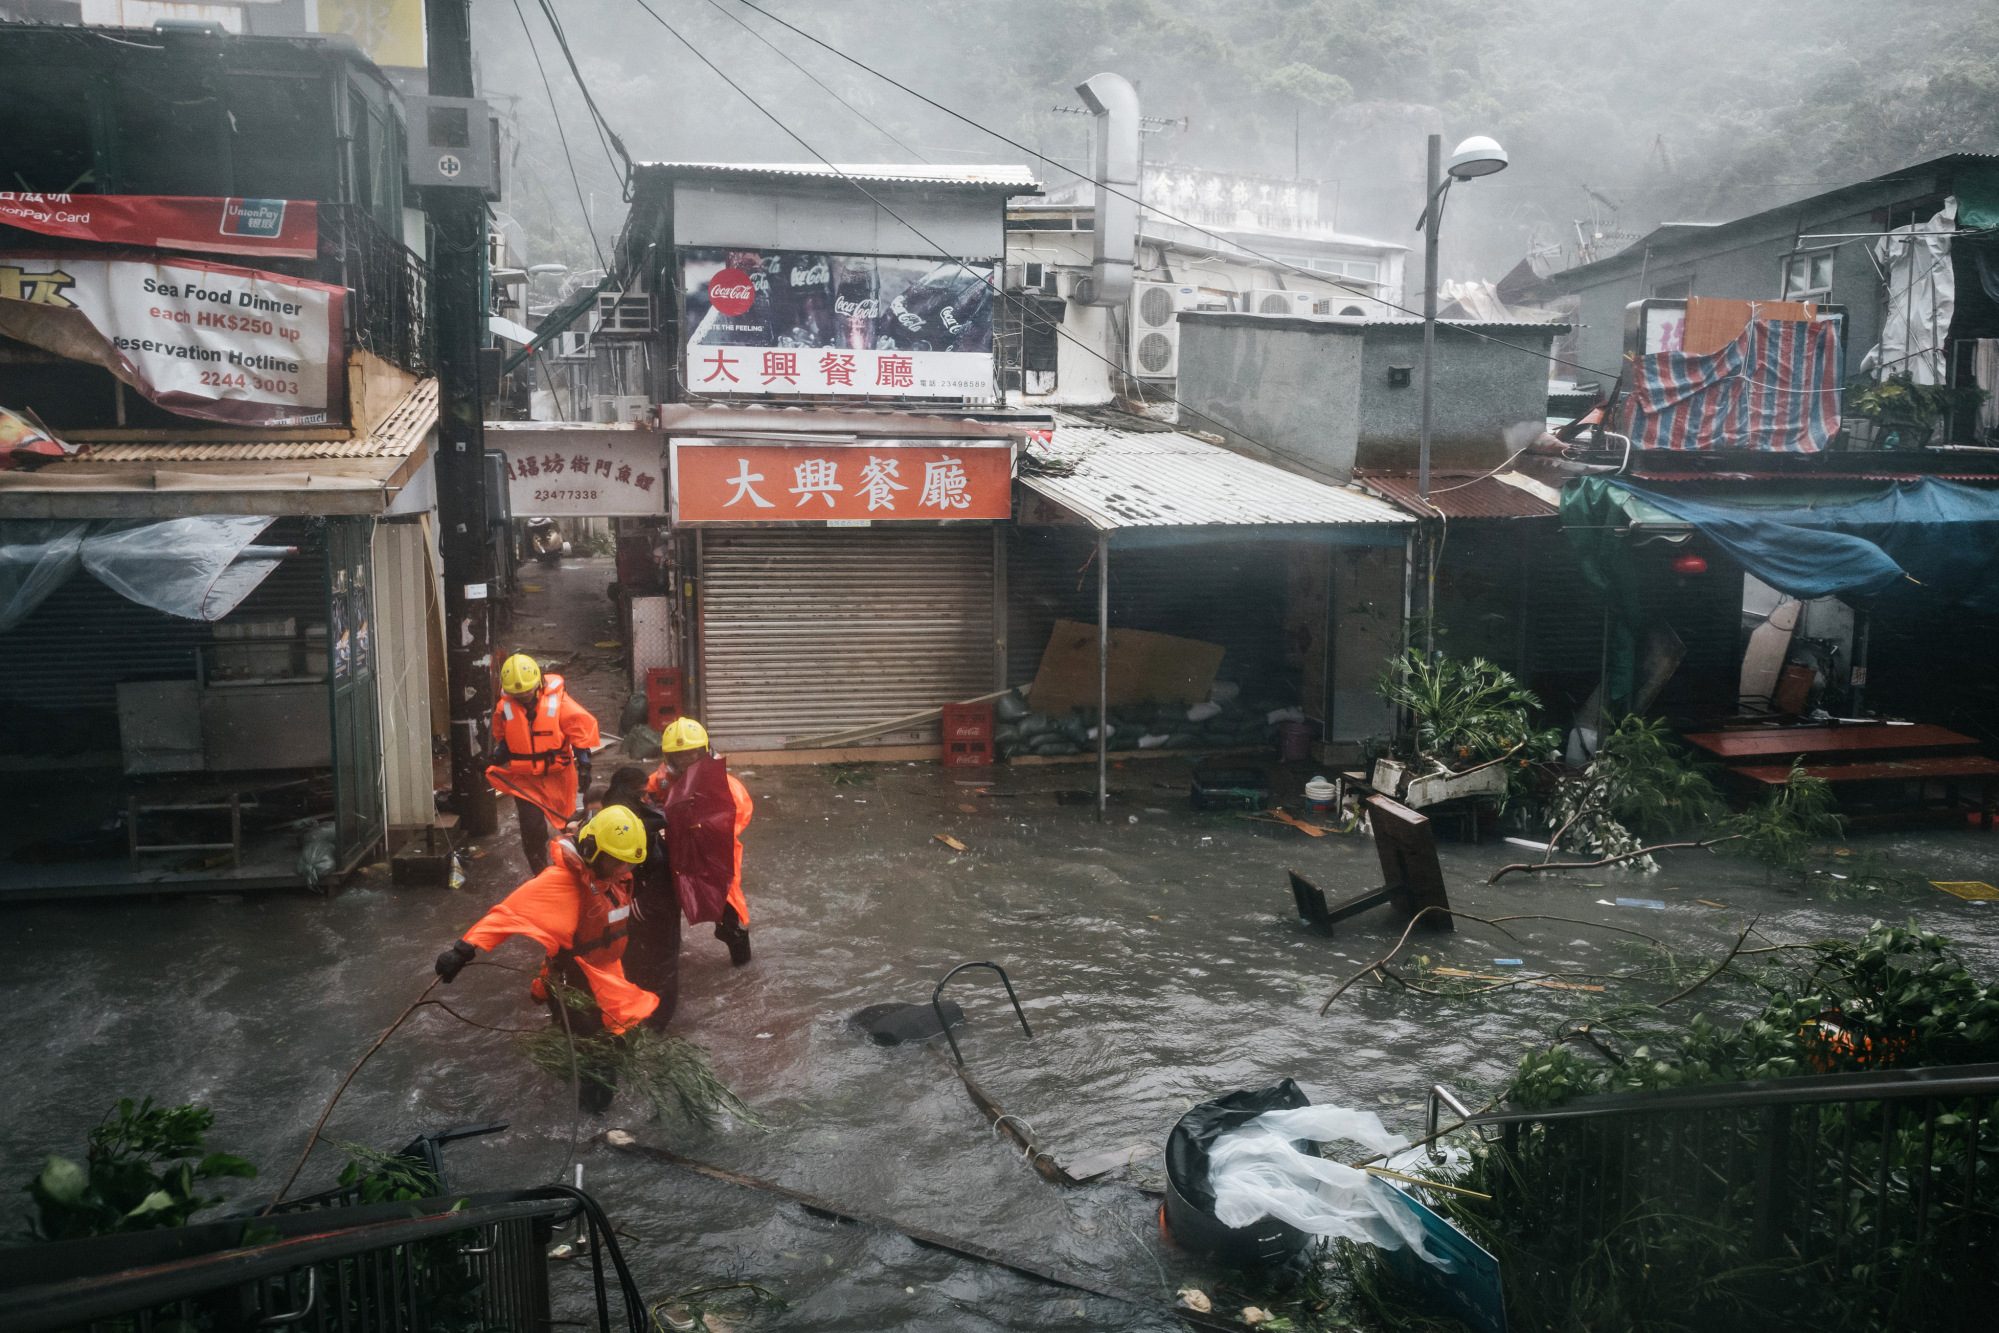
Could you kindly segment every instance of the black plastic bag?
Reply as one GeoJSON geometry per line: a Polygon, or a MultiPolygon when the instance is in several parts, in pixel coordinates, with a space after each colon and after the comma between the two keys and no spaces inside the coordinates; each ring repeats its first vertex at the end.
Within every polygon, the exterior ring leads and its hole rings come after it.
{"type": "Polygon", "coordinates": [[[1176,1190],[1202,1212],[1212,1218],[1216,1200],[1209,1182],[1209,1149],[1219,1137],[1269,1111],[1300,1108],[1311,1104],[1308,1096],[1294,1079],[1287,1078],[1274,1086],[1256,1090],[1240,1090],[1195,1106],[1174,1126],[1166,1147],[1166,1170],[1176,1190]]]}

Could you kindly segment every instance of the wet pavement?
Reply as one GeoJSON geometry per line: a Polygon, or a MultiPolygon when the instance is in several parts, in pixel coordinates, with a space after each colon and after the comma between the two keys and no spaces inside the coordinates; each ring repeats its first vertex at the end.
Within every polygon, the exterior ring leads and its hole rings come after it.
{"type": "MultiPolygon", "coordinates": [[[[761,1282],[790,1304],[732,1325],[798,1329],[1178,1328],[1173,1319],[1045,1285],[594,1144],[611,1126],[699,1159],[1156,1297],[1215,1277],[1162,1241],[1155,1221],[1158,1157],[1079,1190],[1051,1187],[992,1135],[935,1048],[875,1048],[843,1023],[877,1001],[922,1000],[954,962],[992,959],[1011,972],[1036,1035],[1023,1039],[997,983],[971,972],[952,984],[969,1017],[959,1041],[983,1086],[1062,1157],[1162,1140],[1195,1101],[1293,1075],[1315,1099],[1379,1110],[1388,1126],[1418,1138],[1425,1090],[1440,1080],[1481,1102],[1585,995],[1523,988],[1486,1001],[1429,999],[1360,985],[1319,1017],[1327,992],[1393,943],[1403,923],[1384,909],[1316,937],[1294,920],[1284,871],[1292,867],[1342,897],[1379,883],[1373,844],[1191,810],[1180,761],[1131,762],[1114,772],[1111,822],[1057,795],[1089,784],[1090,768],[946,770],[932,763],[742,771],[758,807],[744,843],[755,962],[737,970],[705,926],[688,931],[676,1032],[708,1046],[718,1072],[770,1123],[768,1131],[644,1123],[624,1102],[580,1124],[585,1180],[619,1223],[641,1287],[651,1300],[723,1281],[761,1282]]],[[[47,1151],[78,1155],[87,1129],[118,1096],[209,1102],[218,1115],[209,1146],[248,1157],[281,1181],[320,1107],[353,1061],[428,981],[434,956],[525,874],[511,818],[479,848],[464,890],[393,890],[380,870],[324,900],[303,894],[22,906],[0,914],[14,964],[0,981],[8,1094],[0,1106],[0,1182],[26,1181],[47,1151]]],[[[1912,902],[1834,902],[1838,881],[1778,876],[1706,853],[1680,853],[1656,876],[1609,871],[1485,884],[1492,868],[1533,854],[1491,841],[1441,851],[1454,907],[1484,916],[1550,914],[1576,920],[1470,924],[1421,946],[1434,962],[1487,971],[1496,956],[1564,970],[1629,966],[1629,945],[1596,922],[1649,933],[1688,953],[1718,956],[1751,918],[1776,941],[1859,933],[1874,917],[1907,918],[1956,937],[1981,976],[1999,971],[1999,906],[1974,906],[1925,887],[1912,902]],[[1663,900],[1662,910],[1603,905],[1621,896],[1663,900]]],[[[426,1008],[357,1077],[328,1125],[329,1138],[392,1147],[429,1128],[507,1118],[510,1132],[446,1149],[455,1189],[512,1188],[567,1174],[579,1121],[564,1087],[525,1064],[510,1040],[426,1008]]],[[[1921,878],[1999,882],[1999,837],[1967,829],[1851,840],[1921,878]]],[[[454,1008],[495,1027],[544,1022],[515,972],[475,966],[448,990],[454,1008]]],[[[585,600],[604,563],[582,562],[536,583],[579,593],[552,620],[603,614],[585,600]]],[[[327,1185],[341,1156],[322,1148],[300,1188],[327,1185]]],[[[537,951],[516,940],[493,957],[525,968],[537,951]]],[[[574,1306],[585,1274],[572,1272],[560,1299],[574,1306]]]]}

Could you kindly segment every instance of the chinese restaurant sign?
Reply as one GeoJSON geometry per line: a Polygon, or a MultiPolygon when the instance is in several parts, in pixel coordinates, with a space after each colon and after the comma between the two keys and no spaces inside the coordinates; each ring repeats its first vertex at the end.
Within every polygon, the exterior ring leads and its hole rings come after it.
{"type": "Polygon", "coordinates": [[[1005,519],[1011,517],[1011,445],[1003,443],[949,442],[840,445],[770,445],[707,440],[675,440],[673,446],[675,521],[732,521],[1005,519]]]}
{"type": "Polygon", "coordinates": [[[156,404],[181,415],[241,425],[293,426],[345,421],[344,288],[192,259],[100,259],[60,253],[0,252],[0,333],[66,357],[103,366],[156,404]]]}
{"type": "Polygon", "coordinates": [[[650,432],[608,429],[596,431],[571,429],[546,431],[488,430],[485,445],[505,454],[512,512],[518,517],[657,516],[667,512],[661,436],[650,432]]]}
{"type": "Polygon", "coordinates": [[[989,398],[993,396],[993,266],[953,261],[705,248],[682,250],[686,386],[696,394],[772,395],[777,394],[989,398]]]}
{"type": "Polygon", "coordinates": [[[202,252],[312,259],[319,253],[315,202],[277,199],[48,194],[0,191],[0,223],[52,236],[130,246],[202,252]]]}

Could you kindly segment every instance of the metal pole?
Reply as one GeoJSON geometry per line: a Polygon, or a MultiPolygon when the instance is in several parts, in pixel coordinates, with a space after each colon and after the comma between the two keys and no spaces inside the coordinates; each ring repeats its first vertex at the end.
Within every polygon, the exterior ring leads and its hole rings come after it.
{"type": "Polygon", "coordinates": [[[1864,716],[1864,704],[1867,682],[1871,619],[1871,611],[1860,611],[1851,669],[1850,708],[1855,716],[1864,716]]]}
{"type": "Polygon", "coordinates": [[[1441,136],[1433,134],[1427,140],[1426,208],[1424,216],[1425,275],[1421,399],[1421,421],[1419,443],[1419,498],[1428,502],[1431,467],[1433,355],[1436,328],[1441,171],[1441,136]]]}
{"type": "Polygon", "coordinates": [[[1099,630],[1099,684],[1097,732],[1097,761],[1098,777],[1097,812],[1099,823],[1107,820],[1108,777],[1107,745],[1108,737],[1107,704],[1108,695],[1109,625],[1109,595],[1108,572],[1109,536],[1108,532],[1099,534],[1096,552],[1099,630]]]}
{"type": "MultiPolygon", "coordinates": [[[[486,202],[480,189],[435,186],[424,191],[423,204],[433,230],[431,300],[440,396],[435,463],[444,589],[453,799],[464,830],[477,837],[497,830],[497,800],[484,775],[492,704],[491,566],[485,498],[483,427],[479,357],[486,340],[482,292],[486,247],[486,202]]],[[[426,5],[430,93],[437,96],[474,97],[468,0],[444,0],[426,5]]]]}
{"type": "MultiPolygon", "coordinates": [[[[1415,529],[1413,527],[1405,533],[1403,569],[1401,647],[1401,657],[1405,664],[1411,645],[1411,622],[1413,603],[1415,529]]],[[[1404,726],[1406,710],[1397,708],[1394,720],[1395,731],[1399,736],[1404,726]]]]}

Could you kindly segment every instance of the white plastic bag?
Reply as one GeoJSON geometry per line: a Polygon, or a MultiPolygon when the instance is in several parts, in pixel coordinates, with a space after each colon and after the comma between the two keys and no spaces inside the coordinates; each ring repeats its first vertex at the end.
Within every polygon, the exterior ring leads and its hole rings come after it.
{"type": "Polygon", "coordinates": [[[1366,1242],[1386,1250],[1406,1246],[1443,1272],[1455,1271],[1451,1258],[1427,1246],[1421,1220],[1390,1184],[1357,1168],[1302,1153],[1293,1147],[1291,1140],[1350,1140],[1392,1158],[1409,1147],[1406,1137],[1386,1131],[1376,1114],[1326,1104],[1266,1113],[1217,1139],[1209,1150],[1209,1183],[1216,1197],[1214,1216],[1226,1225],[1240,1228],[1270,1215],[1312,1235],[1366,1242]]]}
{"type": "Polygon", "coordinates": [[[1219,703],[1209,701],[1193,705],[1187,710],[1186,717],[1188,721],[1197,723],[1202,722],[1217,715],[1223,710],[1219,703]]]}

